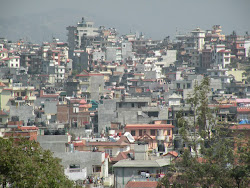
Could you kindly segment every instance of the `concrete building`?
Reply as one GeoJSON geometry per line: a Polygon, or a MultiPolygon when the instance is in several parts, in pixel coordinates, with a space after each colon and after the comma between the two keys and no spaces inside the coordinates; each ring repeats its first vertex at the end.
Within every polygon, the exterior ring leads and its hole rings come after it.
{"type": "Polygon", "coordinates": [[[205,31],[204,31],[199,28],[194,29],[196,30],[191,31],[190,35],[186,37],[185,46],[186,53],[190,54],[190,50],[195,50],[195,49],[199,51],[201,51],[203,49],[205,41],[204,42],[205,36],[205,31]]]}
{"type": "MultiPolygon", "coordinates": [[[[117,62],[121,62],[123,58],[122,57],[122,48],[119,46],[110,46],[112,47],[107,47],[106,50],[106,61],[110,61],[113,62],[111,61],[117,62]]],[[[125,51],[124,54],[125,55],[126,55],[125,51]]],[[[124,49],[126,49],[125,46],[124,49]]],[[[125,45],[126,47],[126,44],[125,45]]]]}
{"type": "Polygon", "coordinates": [[[125,131],[130,133],[134,138],[137,141],[143,142],[148,144],[148,149],[153,150],[164,152],[168,150],[169,146],[170,148],[173,136],[173,130],[174,126],[170,124],[162,124],[160,121],[159,123],[151,124],[127,124],[125,127],[125,131]]]}
{"type": "MultiPolygon", "coordinates": [[[[117,138],[112,138],[113,135],[112,135],[110,140],[105,139],[105,141],[100,140],[96,141],[96,139],[85,139],[81,142],[78,142],[74,143],[74,146],[75,150],[80,151],[95,151],[104,152],[109,155],[109,156],[111,159],[117,157],[120,152],[125,152],[130,151],[130,142],[127,138],[126,136],[121,136],[118,140],[114,140],[117,138]]],[[[115,132],[115,130],[111,130],[108,132],[115,132]]]]}
{"type": "MultiPolygon", "coordinates": [[[[58,152],[54,153],[54,157],[56,157],[62,160],[61,164],[63,165],[64,169],[69,169],[71,165],[75,165],[80,167],[79,168],[83,171],[86,167],[86,172],[87,176],[91,176],[95,177],[104,178],[108,177],[108,160],[109,159],[105,158],[105,153],[103,152],[82,151],[81,151],[77,152],[65,152],[61,153],[58,152]]],[[[82,180],[84,180],[84,177],[82,177],[82,180]]]]}
{"type": "Polygon", "coordinates": [[[135,145],[135,156],[134,160],[122,160],[113,165],[115,178],[114,185],[118,188],[125,188],[127,184],[130,180],[134,179],[133,181],[146,181],[149,183],[148,184],[153,181],[158,181],[158,175],[167,173],[168,166],[170,163],[168,159],[163,159],[165,158],[153,160],[147,160],[147,145],[139,145],[137,148],[135,145]]]}
{"type": "Polygon", "coordinates": [[[182,98],[183,97],[174,93],[168,97],[168,103],[169,107],[174,106],[180,106],[181,104],[182,98]]]}
{"type": "Polygon", "coordinates": [[[122,52],[122,60],[124,61],[129,58],[133,59],[134,56],[132,52],[132,43],[130,42],[122,42],[121,46],[122,52]]]}
{"type": "Polygon", "coordinates": [[[203,49],[202,52],[202,60],[201,67],[206,69],[211,68],[212,64],[212,49],[203,49]]]}
{"type": "Polygon", "coordinates": [[[85,99],[78,98],[74,98],[66,97],[65,100],[66,100],[65,103],[58,104],[57,107],[57,121],[63,123],[67,124],[72,128],[85,128],[85,126],[90,124],[90,112],[87,110],[92,107],[92,105],[88,103],[87,103],[85,99]]]}
{"type": "Polygon", "coordinates": [[[104,90],[104,75],[99,73],[88,73],[87,71],[83,71],[82,73],[76,76],[76,77],[79,81],[79,83],[80,91],[78,91],[80,95],[88,98],[89,99],[96,100],[98,101],[103,94],[104,90]]]}
{"type": "Polygon", "coordinates": [[[12,56],[2,59],[5,63],[7,66],[7,67],[12,68],[20,68],[20,57],[18,56],[12,56]]]}
{"type": "Polygon", "coordinates": [[[250,40],[246,40],[244,45],[245,49],[245,55],[246,57],[250,57],[250,40]]]}
{"type": "Polygon", "coordinates": [[[99,36],[98,28],[95,28],[94,26],[94,22],[86,21],[83,16],[81,21],[77,23],[77,26],[71,26],[67,27],[68,33],[68,41],[70,50],[71,50],[76,47],[76,48],[80,49],[82,44],[82,38],[85,37],[94,37],[99,36]]]}

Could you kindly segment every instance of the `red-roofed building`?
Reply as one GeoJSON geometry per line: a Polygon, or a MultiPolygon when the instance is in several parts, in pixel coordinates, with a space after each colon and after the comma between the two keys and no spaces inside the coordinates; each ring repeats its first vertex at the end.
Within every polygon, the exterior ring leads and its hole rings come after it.
{"type": "Polygon", "coordinates": [[[111,158],[112,163],[115,163],[121,160],[128,159],[129,157],[130,155],[131,157],[131,153],[133,157],[134,155],[134,151],[129,150],[129,151],[120,152],[116,157],[111,158]]]}
{"type": "Polygon", "coordinates": [[[212,53],[212,60],[214,61],[214,65],[217,66],[221,67],[222,68],[226,68],[226,66],[230,64],[231,60],[231,50],[229,50],[225,49],[225,45],[223,44],[216,44],[214,47],[214,49],[212,53]]]}
{"type": "Polygon", "coordinates": [[[12,57],[8,57],[1,60],[5,61],[5,64],[10,68],[20,68],[20,57],[18,56],[10,56],[12,57]]]}
{"type": "Polygon", "coordinates": [[[126,184],[125,188],[156,188],[158,183],[157,181],[130,181],[126,184]]]}
{"type": "Polygon", "coordinates": [[[6,87],[6,85],[4,83],[0,82],[0,87],[6,87]]]}
{"type": "Polygon", "coordinates": [[[74,142],[74,144],[75,150],[84,151],[99,151],[104,152],[109,155],[111,159],[113,158],[117,158],[120,152],[126,152],[130,150],[130,143],[126,136],[121,136],[120,139],[115,142],[109,141],[102,141],[94,142],[90,141],[90,142],[85,141],[81,142],[74,142]]]}
{"type": "Polygon", "coordinates": [[[169,153],[162,155],[165,156],[172,156],[176,158],[177,156],[178,158],[178,153],[175,151],[172,151],[168,152],[169,153]]]}
{"type": "MultiPolygon", "coordinates": [[[[19,137],[23,137],[29,140],[35,140],[35,141],[37,140],[38,128],[34,126],[25,126],[21,127],[23,126],[17,122],[16,121],[17,127],[18,128],[13,128],[13,130],[11,131],[5,132],[4,136],[7,137],[15,137],[13,138],[18,139],[19,137]]],[[[19,122],[22,123],[22,121],[19,122]]],[[[9,123],[11,123],[10,121],[9,123]]]]}
{"type": "Polygon", "coordinates": [[[160,144],[164,146],[164,152],[166,147],[170,147],[171,145],[171,141],[173,138],[173,130],[174,126],[170,124],[127,124],[125,127],[125,131],[128,132],[132,133],[130,134],[136,139],[134,140],[146,142],[149,144],[149,149],[157,149],[157,148],[159,145],[160,144]]]}

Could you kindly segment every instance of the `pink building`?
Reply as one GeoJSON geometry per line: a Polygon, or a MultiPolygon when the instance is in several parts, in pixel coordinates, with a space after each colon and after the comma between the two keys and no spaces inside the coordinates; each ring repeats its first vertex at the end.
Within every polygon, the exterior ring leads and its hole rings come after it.
{"type": "Polygon", "coordinates": [[[148,143],[149,150],[150,149],[157,149],[157,148],[159,145],[159,143],[163,145],[164,147],[165,148],[170,147],[172,144],[173,134],[173,130],[174,126],[170,124],[162,124],[157,122],[154,124],[127,124],[125,128],[126,133],[127,132],[130,132],[133,137],[134,137],[136,141],[143,141],[148,143]]]}

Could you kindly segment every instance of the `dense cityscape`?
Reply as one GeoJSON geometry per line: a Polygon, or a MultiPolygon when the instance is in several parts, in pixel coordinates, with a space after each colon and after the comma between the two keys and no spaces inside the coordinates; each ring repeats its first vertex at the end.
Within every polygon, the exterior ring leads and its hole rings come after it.
{"type": "Polygon", "coordinates": [[[236,30],[223,35],[223,25],[214,25],[209,28],[195,28],[185,33],[176,32],[175,37],[167,36],[161,40],[155,40],[146,36],[141,32],[122,34],[115,28],[108,28],[104,26],[96,26],[94,22],[82,17],[79,21],[67,27],[67,43],[55,37],[51,37],[50,41],[39,44],[32,43],[25,39],[14,41],[8,38],[0,38],[0,150],[0,184],[4,187],[113,187],[117,188],[148,187],[249,187],[250,157],[249,153],[250,115],[250,36],[247,32],[239,36],[236,30]],[[38,161],[46,161],[46,157],[59,159],[53,169],[41,174],[37,170],[30,170],[48,162],[44,162],[34,165],[38,161]],[[37,156],[37,150],[41,159],[33,158],[31,163],[26,162],[32,154],[37,156]],[[16,169],[15,173],[19,172],[18,168],[23,169],[15,177],[10,169],[16,169]],[[21,146],[14,152],[10,151],[15,145],[21,146]],[[54,175],[53,179],[46,177],[46,173],[54,175]],[[56,176],[57,171],[62,171],[60,178],[56,176]],[[19,151],[27,153],[23,159],[19,151]],[[49,150],[50,154],[42,153],[49,150]],[[7,147],[11,143],[13,147],[7,147]]]}

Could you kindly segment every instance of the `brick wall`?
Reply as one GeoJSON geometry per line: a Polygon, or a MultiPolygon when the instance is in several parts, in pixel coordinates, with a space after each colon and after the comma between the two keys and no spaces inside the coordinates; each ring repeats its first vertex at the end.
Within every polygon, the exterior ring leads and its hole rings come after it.
{"type": "Polygon", "coordinates": [[[57,121],[61,123],[68,123],[68,108],[66,104],[62,104],[64,105],[57,105],[57,121]]]}

